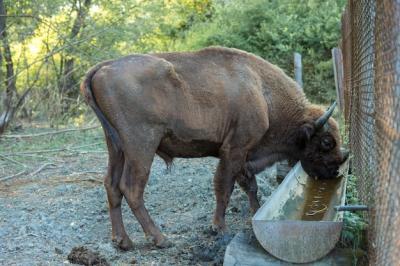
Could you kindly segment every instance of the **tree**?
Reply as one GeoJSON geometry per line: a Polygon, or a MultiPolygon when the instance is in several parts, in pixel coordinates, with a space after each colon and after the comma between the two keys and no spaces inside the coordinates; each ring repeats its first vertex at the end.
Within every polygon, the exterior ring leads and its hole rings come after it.
{"type": "MultiPolygon", "coordinates": [[[[15,10],[21,10],[22,8],[33,11],[31,7],[35,5],[29,1],[24,1],[12,2],[0,0],[0,40],[1,44],[0,51],[0,85],[1,105],[0,111],[2,112],[0,115],[0,134],[2,134],[7,128],[17,112],[21,107],[26,97],[32,89],[32,86],[27,86],[23,92],[19,93],[17,89],[17,81],[18,73],[15,72],[16,67],[13,60],[12,45],[13,42],[10,37],[9,33],[13,28],[13,24],[24,25],[24,30],[19,32],[13,32],[12,36],[19,42],[23,42],[30,35],[29,33],[38,25],[38,21],[30,14],[15,14],[9,15],[7,11],[11,8],[15,10]],[[8,18],[12,18],[14,23],[8,24],[8,18]],[[3,64],[5,64],[6,75],[4,79],[3,64]],[[27,18],[31,20],[30,22],[24,22],[27,18]]],[[[37,73],[34,83],[37,81],[37,77],[39,73],[37,73]]]]}
{"type": "MultiPolygon", "coordinates": [[[[18,97],[16,86],[16,77],[14,74],[14,68],[10,46],[8,39],[7,32],[7,11],[5,6],[3,0],[0,0],[0,39],[2,44],[2,48],[0,52],[0,63],[3,63],[3,57],[6,66],[5,89],[2,102],[3,106],[3,111],[0,117],[0,134],[2,134],[7,127],[13,116],[16,108],[13,104],[14,104],[14,99],[18,97]]],[[[2,73],[0,77],[3,77],[2,73]]]]}
{"type": "Polygon", "coordinates": [[[242,49],[256,54],[266,59],[284,69],[288,75],[293,76],[293,51],[302,53],[304,72],[304,90],[312,100],[319,102],[328,102],[335,98],[335,90],[330,49],[337,46],[340,35],[340,16],[345,4],[345,0],[328,0],[324,1],[316,0],[299,1],[285,0],[237,0],[225,1],[221,0],[215,7],[216,11],[213,19],[196,25],[186,34],[186,38],[182,39],[176,44],[176,49],[196,49],[211,45],[219,45],[242,49]]]}
{"type": "MultiPolygon", "coordinates": [[[[75,72],[74,66],[75,60],[72,54],[74,48],[71,46],[67,46],[63,55],[61,62],[62,75],[60,83],[61,94],[68,97],[77,95],[77,90],[75,90],[77,82],[75,72]]],[[[91,4],[91,0],[77,0],[74,4],[73,8],[76,13],[76,16],[73,23],[68,39],[68,41],[72,41],[78,38],[78,35],[83,27],[85,26],[85,18],[87,17],[89,8],[91,4]]]]}
{"type": "Polygon", "coordinates": [[[294,50],[303,54],[304,78],[304,89],[314,101],[329,101],[334,95],[334,87],[330,49],[338,42],[340,16],[345,0],[312,0],[302,1],[280,0],[163,0],[155,1],[127,0],[0,0],[0,95],[4,95],[4,102],[0,108],[0,129],[4,131],[5,127],[16,113],[19,105],[26,118],[47,120],[52,125],[64,123],[70,119],[85,113],[86,107],[79,96],[79,81],[89,67],[99,62],[134,53],[192,50],[198,49],[211,45],[220,45],[242,49],[256,54],[283,68],[288,74],[292,75],[292,55],[294,50]]]}

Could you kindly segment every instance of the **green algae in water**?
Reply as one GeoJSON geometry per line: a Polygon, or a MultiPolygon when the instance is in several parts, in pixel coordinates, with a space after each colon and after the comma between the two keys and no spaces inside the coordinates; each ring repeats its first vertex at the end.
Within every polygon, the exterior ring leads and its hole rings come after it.
{"type": "Polygon", "coordinates": [[[310,177],[307,181],[305,189],[305,200],[301,220],[308,221],[318,221],[323,220],[325,214],[330,207],[330,203],[333,197],[337,190],[342,178],[326,179],[320,179],[316,180],[310,177]]]}

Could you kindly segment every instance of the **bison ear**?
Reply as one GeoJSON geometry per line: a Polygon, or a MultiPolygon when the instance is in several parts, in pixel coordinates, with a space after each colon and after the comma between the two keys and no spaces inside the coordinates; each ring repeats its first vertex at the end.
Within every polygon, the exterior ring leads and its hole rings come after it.
{"type": "Polygon", "coordinates": [[[314,134],[316,129],[315,130],[315,125],[312,123],[304,123],[298,130],[296,134],[296,143],[300,148],[304,148],[307,143],[308,142],[309,142],[311,138],[314,134]]]}

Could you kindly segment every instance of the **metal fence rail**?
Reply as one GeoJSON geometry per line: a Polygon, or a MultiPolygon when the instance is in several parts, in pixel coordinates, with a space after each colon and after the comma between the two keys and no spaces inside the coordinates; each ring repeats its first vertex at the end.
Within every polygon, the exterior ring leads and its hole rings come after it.
{"type": "Polygon", "coordinates": [[[342,84],[344,88],[345,118],[348,129],[351,150],[353,155],[353,169],[358,178],[359,192],[362,202],[370,206],[369,221],[369,259],[370,265],[399,265],[400,261],[400,40],[400,0],[390,0],[374,1],[370,0],[350,0],[342,17],[342,36],[341,47],[343,56],[344,79],[342,84]]]}

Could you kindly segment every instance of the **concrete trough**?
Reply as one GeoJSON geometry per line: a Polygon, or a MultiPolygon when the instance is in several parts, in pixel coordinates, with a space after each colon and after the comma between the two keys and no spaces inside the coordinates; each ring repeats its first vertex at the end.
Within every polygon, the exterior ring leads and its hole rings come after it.
{"type": "Polygon", "coordinates": [[[287,175],[284,180],[269,199],[263,205],[257,212],[252,219],[253,230],[256,237],[262,247],[272,255],[284,261],[295,263],[307,263],[318,260],[326,255],[334,248],[340,237],[343,224],[343,212],[337,212],[334,207],[340,205],[345,205],[346,176],[348,171],[348,160],[341,165],[338,178],[330,180],[316,180],[308,176],[302,168],[299,161],[287,175]]]}

